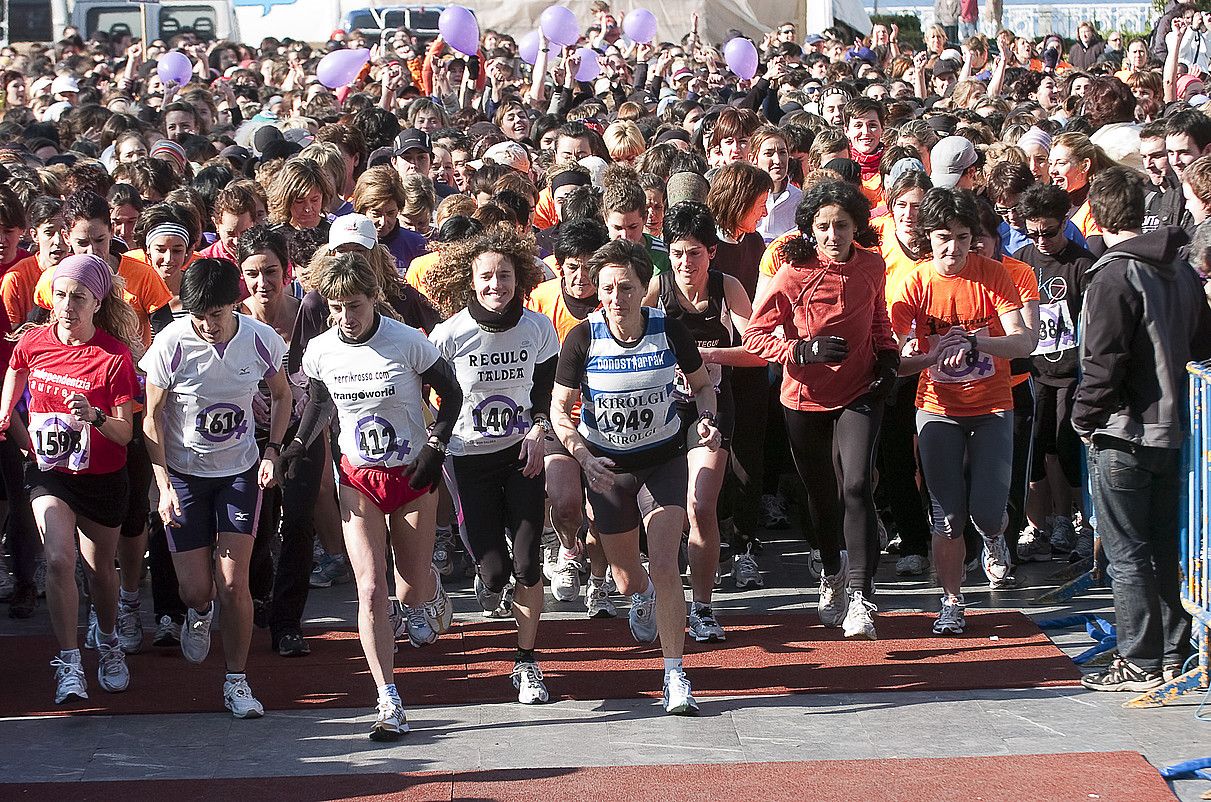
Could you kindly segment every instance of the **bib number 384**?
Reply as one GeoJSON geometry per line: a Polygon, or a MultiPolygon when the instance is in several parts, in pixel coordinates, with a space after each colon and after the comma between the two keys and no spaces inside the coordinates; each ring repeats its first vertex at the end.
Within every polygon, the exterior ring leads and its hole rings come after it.
{"type": "Polygon", "coordinates": [[[88,469],[90,461],[90,426],[76,419],[73,415],[61,413],[30,413],[30,433],[38,467],[47,470],[57,468],[77,472],[88,469]]]}

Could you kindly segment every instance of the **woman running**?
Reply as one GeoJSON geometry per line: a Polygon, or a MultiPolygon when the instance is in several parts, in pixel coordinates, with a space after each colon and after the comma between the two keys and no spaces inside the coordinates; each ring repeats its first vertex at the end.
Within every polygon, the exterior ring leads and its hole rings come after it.
{"type": "Polygon", "coordinates": [[[376,741],[396,740],[408,731],[407,718],[393,678],[394,641],[386,586],[388,543],[394,550],[397,571],[406,582],[401,594],[407,607],[408,630],[413,642],[431,642],[451,625],[453,610],[432,564],[437,497],[435,493],[448,444],[461,409],[462,393],[451,367],[421,332],[379,312],[383,292],[377,276],[362,254],[339,254],[322,259],[310,270],[315,290],[328,301],[334,326],[309,341],[301,365],[309,380],[309,401],[295,438],[283,453],[284,474],[290,475],[294,460],[306,452],[335,410],[340,428],[339,502],[343,512],[345,545],[358,588],[358,632],[378,693],[377,716],[369,736],[376,741]],[[432,430],[428,430],[423,413],[423,385],[431,386],[443,401],[432,430]]]}
{"type": "Polygon", "coordinates": [[[961,586],[965,565],[964,530],[969,517],[984,540],[982,564],[992,582],[1009,573],[1009,555],[1004,536],[1013,451],[1013,406],[1009,360],[1029,356],[1035,345],[1035,335],[1023,324],[1021,297],[1005,267],[972,251],[973,233],[980,230],[979,215],[971,193],[935,187],[923,199],[918,222],[919,241],[933,254],[930,262],[911,274],[896,291],[889,317],[904,356],[899,367],[903,375],[923,374],[917,397],[917,426],[921,465],[932,499],[932,545],[934,561],[943,593],[941,611],[932,628],[935,634],[963,634],[965,619],[961,586]]]}
{"type": "Polygon", "coordinates": [[[180,636],[181,652],[190,663],[202,663],[209,653],[216,589],[221,604],[226,675],[223,691],[224,703],[236,718],[258,718],[265,712],[248,685],[245,668],[253,623],[253,606],[249,586],[249,570],[264,490],[275,483],[279,454],[291,411],[291,392],[281,367],[286,351],[285,343],[272,327],[235,312],[241,295],[239,269],[226,259],[200,259],[182,276],[180,302],[187,315],[162,328],[139,365],[146,374],[147,406],[144,427],[159,493],[159,507],[187,616],[180,636]],[[272,397],[269,442],[262,457],[253,429],[253,399],[262,380],[268,383],[272,397]]]}
{"type": "MultiPolygon", "coordinates": [[[[725,632],[713,613],[711,601],[719,563],[720,533],[717,505],[726,472],[735,418],[731,378],[731,366],[764,367],[765,360],[747,353],[742,346],[733,346],[738,332],[745,331],[752,311],[750,301],[738,279],[709,268],[719,241],[710,208],[698,203],[684,202],[672,207],[665,216],[664,238],[669,248],[672,270],[652,278],[644,304],[662,309],[667,318],[682,321],[696,342],[716,395],[720,447],[711,451],[691,437],[687,443],[689,487],[687,502],[690,529],[688,551],[693,597],[689,614],[689,633],[698,642],[727,640],[725,632]]],[[[683,375],[678,375],[674,388],[677,409],[688,432],[699,417],[690,389],[683,375]]]]}
{"type": "Polygon", "coordinates": [[[549,411],[560,342],[551,319],[523,307],[523,300],[544,278],[536,263],[535,242],[518,234],[515,227],[502,223],[476,238],[447,247],[427,280],[431,298],[451,314],[429,337],[454,368],[463,392],[462,409],[450,444],[451,462],[447,469],[456,500],[460,528],[477,568],[474,590],[483,611],[496,611],[511,574],[516,580],[512,609],[518,628],[518,646],[512,678],[522,704],[545,703],[549,697],[533,650],[544,601],[541,546],[544,517],[543,439],[550,430],[549,411]],[[506,532],[512,532],[512,556],[506,532]]]}
{"type": "Polygon", "coordinates": [[[11,436],[35,457],[25,474],[35,521],[43,541],[47,565],[47,600],[60,653],[51,663],[56,672],[55,704],[88,698],[77,634],[78,594],[75,577],[77,557],[76,534],[97,616],[98,682],[108,692],[126,691],[131,679],[116,632],[119,586],[115,563],[120,529],[126,517],[129,492],[125,449],[132,436],[133,403],[138,390],[132,354],[142,352],[138,322],[131,307],[122,299],[122,288],[103,259],[90,255],[72,255],[53,269],[51,323],[27,329],[20,337],[10,359],[0,409],[0,436],[11,436]],[[29,430],[12,412],[28,388],[29,430]]]}
{"type": "Polygon", "coordinates": [[[877,638],[873,617],[872,582],[879,551],[872,476],[875,446],[886,397],[894,387],[899,355],[889,327],[884,291],[885,269],[882,258],[856,246],[854,240],[869,224],[869,203],[855,187],[839,181],[824,181],[809,188],[795,215],[801,236],[782,245],[785,265],[777,272],[743,336],[747,350],[783,365],[781,398],[794,460],[809,497],[823,563],[818,605],[819,618],[826,627],[843,626],[845,637],[877,638]]]}
{"type": "Polygon", "coordinates": [[[672,391],[678,369],[684,375],[699,414],[690,436],[712,451],[720,446],[715,389],[693,339],[684,325],[641,303],[654,271],[645,246],[617,239],[596,251],[589,263],[589,272],[603,306],[567,334],[560,354],[552,409],[556,430],[566,449],[582,466],[594,522],[620,591],[631,596],[630,628],[637,642],[650,644],[659,636],[665,664],[664,707],[669,714],[689,714],[698,710],[683,665],[686,611],[677,556],[686,518],[687,478],[686,441],[672,391]],[[641,562],[639,535],[641,521],[646,533],[650,575],[641,562]],[[573,409],[583,399],[579,423],[573,421],[573,409]]]}

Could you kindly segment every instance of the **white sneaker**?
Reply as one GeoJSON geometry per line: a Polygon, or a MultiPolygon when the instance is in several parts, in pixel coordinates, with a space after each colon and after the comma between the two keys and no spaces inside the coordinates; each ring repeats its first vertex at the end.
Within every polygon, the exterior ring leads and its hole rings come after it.
{"type": "Polygon", "coordinates": [[[921,576],[927,574],[930,566],[928,558],[922,555],[916,554],[909,554],[899,558],[896,563],[896,574],[899,576],[921,576]]]}
{"type": "Polygon", "coordinates": [[[80,701],[88,699],[87,684],[78,653],[75,660],[65,660],[60,657],[53,658],[50,664],[56,671],[56,677],[57,687],[55,697],[55,704],[62,704],[69,701],[80,701]]]}
{"type": "Polygon", "coordinates": [[[122,650],[127,654],[135,654],[141,651],[144,638],[144,634],[139,607],[133,607],[120,603],[117,616],[117,634],[122,650]]]}
{"type": "Polygon", "coordinates": [[[688,618],[688,626],[690,635],[698,642],[721,642],[726,640],[726,633],[715,617],[711,605],[692,601],[688,618]]]}
{"type": "Polygon", "coordinates": [[[474,581],[474,591],[476,600],[483,612],[487,613],[496,611],[501,602],[504,591],[494,592],[489,589],[477,572],[474,581]]]}
{"type": "Polygon", "coordinates": [[[699,709],[698,705],[692,694],[691,686],[684,670],[672,670],[665,673],[663,702],[666,713],[674,715],[692,715],[697,713],[699,709]]]}
{"type": "Polygon", "coordinates": [[[865,599],[862,591],[853,591],[849,599],[848,608],[843,624],[843,633],[846,638],[864,638],[876,641],[877,637],[873,616],[877,609],[873,603],[865,599]]]}
{"type": "Polygon", "coordinates": [[[586,583],[585,598],[589,618],[611,618],[616,617],[617,613],[616,607],[610,598],[607,582],[605,579],[600,580],[590,577],[586,583]]]}
{"type": "Polygon", "coordinates": [[[181,630],[181,625],[177,623],[168,615],[164,615],[159,618],[153,644],[155,647],[169,647],[179,645],[181,630]]]}
{"type": "Polygon", "coordinates": [[[99,627],[98,618],[95,607],[89,606],[88,620],[83,647],[90,650],[97,649],[99,638],[99,627]]]}
{"type": "Polygon", "coordinates": [[[847,591],[849,561],[847,551],[840,551],[840,565],[837,574],[830,576],[822,574],[820,581],[818,605],[818,615],[822,624],[827,627],[836,627],[842,624],[848,611],[849,595],[847,591]]]}
{"type": "Polygon", "coordinates": [[[437,632],[433,629],[432,623],[423,607],[403,607],[404,625],[411,644],[415,649],[435,642],[438,636],[437,632]]]}
{"type": "Polygon", "coordinates": [[[1046,533],[1029,523],[1022,531],[1016,545],[1016,552],[1020,561],[1025,562],[1033,561],[1044,562],[1052,560],[1052,548],[1046,533]]]}
{"type": "Polygon", "coordinates": [[[536,663],[531,662],[515,663],[512,675],[513,686],[519,691],[518,701],[523,704],[537,704],[546,703],[549,699],[549,693],[544,683],[542,671],[536,663]]]}
{"type": "Polygon", "coordinates": [[[739,589],[745,589],[750,587],[763,588],[764,584],[757,561],[753,556],[751,544],[744,553],[735,556],[733,564],[732,575],[735,586],[739,589]]]}
{"type": "Polygon", "coordinates": [[[543,575],[547,582],[552,582],[558,563],[559,556],[562,547],[558,535],[554,529],[545,528],[541,540],[541,546],[543,561],[543,575]]]}
{"type": "Polygon", "coordinates": [[[182,653],[186,660],[196,664],[204,662],[208,655],[211,643],[211,627],[214,611],[214,603],[211,602],[209,612],[203,616],[199,614],[192,608],[187,609],[186,623],[182,628],[180,637],[182,653]]]}
{"type": "Polygon", "coordinates": [[[556,601],[567,602],[573,601],[578,597],[580,590],[580,567],[576,559],[578,555],[561,549],[559,555],[557,564],[551,580],[551,592],[556,601]]]}
{"type": "Polygon", "coordinates": [[[389,597],[388,601],[389,607],[388,618],[393,637],[397,641],[403,638],[407,633],[407,620],[401,603],[393,597],[389,597]]]}
{"type": "Polygon", "coordinates": [[[102,641],[98,643],[97,648],[99,656],[98,681],[103,690],[112,693],[123,692],[129,687],[130,675],[125,659],[125,653],[118,642],[108,643],[102,641]]]}
{"type": "Polygon", "coordinates": [[[618,588],[613,576],[611,567],[607,566],[605,574],[605,585],[607,593],[613,595],[618,593],[618,588]]]}
{"type": "Polygon", "coordinates": [[[433,600],[422,605],[423,610],[433,631],[437,634],[442,634],[448,631],[452,623],[453,617],[453,608],[448,596],[441,583],[441,579],[435,567],[433,571],[437,593],[433,600]]]}
{"type": "Polygon", "coordinates": [[[982,565],[989,582],[989,586],[994,589],[1011,587],[1016,583],[1011,573],[1010,557],[1007,544],[1003,535],[998,535],[993,538],[983,538],[982,565]]]}
{"type": "Polygon", "coordinates": [[[484,617],[492,619],[504,619],[512,617],[515,592],[515,579],[510,577],[509,582],[503,590],[497,605],[493,610],[484,612],[484,617]]]}
{"type": "Polygon", "coordinates": [[[965,630],[965,616],[962,596],[956,601],[951,601],[944,595],[941,605],[941,610],[933,625],[933,634],[944,635],[954,635],[963,634],[965,630]]]}
{"type": "Polygon", "coordinates": [[[237,719],[258,718],[264,715],[264,709],[261,703],[254,697],[246,679],[241,679],[236,681],[225,681],[223,691],[225,706],[237,719]]]}
{"type": "Polygon", "coordinates": [[[377,718],[373,725],[369,736],[371,740],[380,742],[397,740],[410,730],[403,706],[390,700],[380,700],[377,707],[377,718]]]}
{"type": "Polygon", "coordinates": [[[650,597],[639,593],[631,595],[631,606],[628,617],[630,629],[635,640],[640,643],[652,643],[658,638],[658,629],[655,614],[656,597],[654,591],[650,597]]]}

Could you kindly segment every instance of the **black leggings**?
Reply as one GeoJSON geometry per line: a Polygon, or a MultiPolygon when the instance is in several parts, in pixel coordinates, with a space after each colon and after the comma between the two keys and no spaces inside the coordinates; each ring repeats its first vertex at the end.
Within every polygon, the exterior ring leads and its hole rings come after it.
{"type": "Polygon", "coordinates": [[[529,587],[543,581],[540,546],[544,520],[545,485],[543,472],[534,477],[524,477],[519,457],[520,445],[513,445],[492,453],[453,457],[450,463],[462,537],[477,566],[480,577],[491,592],[503,591],[511,573],[523,587],[529,587]],[[505,529],[513,533],[512,557],[505,529]]]}
{"type": "Polygon", "coordinates": [[[840,409],[824,412],[805,412],[787,409],[785,415],[793,459],[808,494],[810,512],[817,534],[825,573],[834,576],[839,569],[842,532],[849,559],[848,583],[852,590],[860,590],[869,598],[879,552],[872,479],[875,447],[884,407],[883,400],[872,400],[868,394],[840,409]]]}

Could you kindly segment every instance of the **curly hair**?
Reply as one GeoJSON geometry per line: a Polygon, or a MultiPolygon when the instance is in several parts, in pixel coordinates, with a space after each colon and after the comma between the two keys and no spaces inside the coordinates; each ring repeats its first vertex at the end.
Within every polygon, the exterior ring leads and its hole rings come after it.
{"type": "Polygon", "coordinates": [[[531,235],[519,233],[515,227],[505,223],[496,223],[477,236],[447,244],[439,252],[438,261],[426,276],[426,294],[445,315],[451,316],[465,308],[473,294],[473,263],[481,254],[494,253],[503,256],[513,265],[516,281],[516,294],[525,299],[545,278],[537,259],[537,244],[531,235]]]}
{"type": "Polygon", "coordinates": [[[791,238],[782,244],[778,255],[788,263],[803,264],[811,261],[816,256],[814,240],[811,235],[814,219],[821,209],[832,206],[840,207],[853,221],[855,228],[855,242],[869,231],[870,203],[856,187],[844,181],[827,180],[816,183],[806,191],[795,212],[795,223],[802,236],[791,238]]]}
{"type": "Polygon", "coordinates": [[[980,219],[974,196],[970,191],[936,187],[927,192],[922,202],[918,218],[917,231],[917,241],[912,247],[919,253],[932,255],[932,246],[928,235],[933,231],[950,228],[954,222],[967,227],[974,233],[980,230],[980,219]]]}

